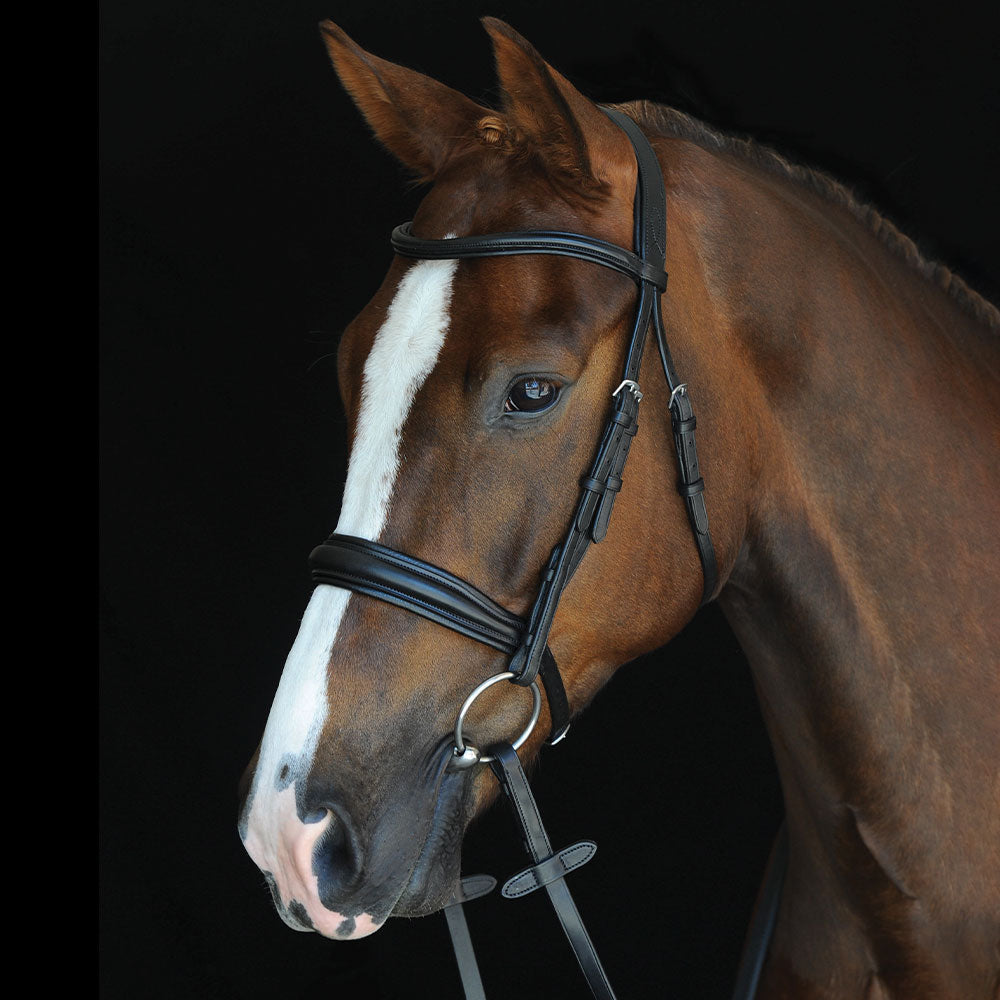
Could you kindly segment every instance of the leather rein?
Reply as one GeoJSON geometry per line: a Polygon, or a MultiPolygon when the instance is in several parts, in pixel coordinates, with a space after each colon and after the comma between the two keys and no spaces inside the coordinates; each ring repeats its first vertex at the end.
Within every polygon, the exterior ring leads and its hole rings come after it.
{"type": "MultiPolygon", "coordinates": [[[[591,858],[597,846],[586,840],[554,854],[515,750],[527,739],[540,713],[539,678],[544,686],[551,719],[550,745],[562,740],[570,726],[570,710],[562,678],[547,641],[559,599],[590,545],[604,540],[631,443],[638,429],[638,410],[643,394],[637,381],[649,328],[653,327],[670,398],[669,405],[679,473],[677,488],[685,503],[703,572],[702,604],[711,599],[719,583],[716,557],[711,538],[695,441],[696,422],[686,385],[679,380],[667,345],[660,305],[665,288],[666,202],[661,170],[653,149],[637,124],[620,110],[604,107],[603,112],[626,133],[635,151],[638,169],[634,206],[634,251],[582,234],[537,230],[426,240],[413,235],[410,222],[395,228],[390,241],[397,254],[420,259],[453,259],[530,254],[570,256],[616,270],[637,283],[638,301],[623,370],[591,469],[582,479],[580,498],[568,530],[543,569],[539,590],[527,619],[512,614],[471,584],[432,564],[362,538],[333,534],[313,551],[309,559],[313,583],[334,585],[392,603],[509,655],[508,669],[484,681],[472,692],[459,712],[449,769],[459,770],[488,762],[520,821],[532,865],[507,882],[502,893],[512,899],[545,886],[594,997],[614,1000],[614,994],[562,877],[591,858]],[[534,703],[530,725],[514,743],[491,747],[491,757],[463,741],[462,724],[470,705],[483,690],[502,679],[532,689],[534,703]]],[[[495,883],[489,876],[466,877],[445,911],[468,1000],[485,997],[460,903],[490,891],[495,883]]]]}

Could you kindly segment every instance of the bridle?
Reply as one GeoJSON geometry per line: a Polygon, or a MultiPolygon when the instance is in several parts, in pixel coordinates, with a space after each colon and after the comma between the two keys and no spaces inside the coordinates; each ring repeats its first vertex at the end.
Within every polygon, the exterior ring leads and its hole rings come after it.
{"type": "MultiPolygon", "coordinates": [[[[507,882],[502,892],[511,899],[545,886],[595,997],[613,1000],[614,994],[562,877],[591,858],[597,846],[588,840],[553,853],[516,752],[536,724],[542,704],[537,680],[544,686],[551,716],[550,744],[558,743],[569,729],[570,711],[563,682],[547,640],[559,599],[590,545],[604,540],[631,443],[638,429],[638,408],[643,395],[637,382],[649,327],[652,323],[669,394],[669,407],[679,473],[677,488],[685,503],[703,573],[702,604],[713,598],[718,582],[716,557],[710,534],[695,441],[696,422],[686,385],[679,380],[667,344],[659,300],[665,290],[666,204],[662,175],[654,150],[636,123],[620,110],[604,107],[603,112],[625,132],[635,151],[638,169],[634,206],[634,252],[587,235],[552,231],[522,231],[444,239],[423,239],[412,234],[410,222],[393,230],[391,244],[399,255],[423,259],[453,259],[530,254],[570,256],[616,270],[637,283],[638,301],[621,380],[611,395],[612,404],[590,472],[583,477],[576,510],[562,542],[555,547],[543,571],[539,590],[526,620],[511,613],[469,583],[432,564],[363,538],[334,534],[312,552],[310,562],[313,582],[338,586],[392,603],[509,655],[508,668],[478,685],[459,710],[449,768],[456,771],[487,762],[496,774],[522,826],[533,865],[507,882]],[[533,689],[531,722],[514,744],[500,743],[488,756],[463,740],[463,721],[474,699],[489,687],[504,680],[533,689]]],[[[460,903],[490,891],[495,881],[487,876],[473,876],[464,880],[446,911],[467,998],[484,997],[460,903]]]]}

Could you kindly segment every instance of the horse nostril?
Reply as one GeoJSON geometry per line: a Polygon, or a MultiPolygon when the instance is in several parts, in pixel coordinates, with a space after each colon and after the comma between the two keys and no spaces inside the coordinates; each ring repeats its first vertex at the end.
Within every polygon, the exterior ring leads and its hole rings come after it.
{"type": "Polygon", "coordinates": [[[329,822],[317,840],[312,856],[312,868],[320,883],[320,898],[328,893],[339,898],[342,893],[351,889],[360,877],[363,864],[362,851],[349,817],[341,808],[320,807],[309,811],[303,822],[315,823],[329,815],[329,822]]]}
{"type": "Polygon", "coordinates": [[[347,820],[339,811],[327,806],[320,806],[307,811],[302,818],[303,824],[318,824],[330,816],[330,823],[318,842],[321,846],[322,851],[327,853],[348,854],[351,850],[347,820]]]}
{"type": "Polygon", "coordinates": [[[327,850],[333,852],[347,853],[350,849],[347,824],[334,812],[331,817],[331,821],[324,838],[324,845],[327,850]]]}

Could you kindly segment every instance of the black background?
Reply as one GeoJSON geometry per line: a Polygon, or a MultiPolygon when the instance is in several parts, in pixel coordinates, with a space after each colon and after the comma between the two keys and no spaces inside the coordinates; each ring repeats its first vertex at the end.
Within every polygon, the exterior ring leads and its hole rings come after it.
{"type": "MultiPolygon", "coordinates": [[[[292,998],[357,991],[366,997],[459,996],[442,917],[397,922],[358,944],[338,944],[288,930],[273,912],[267,890],[236,836],[236,780],[259,739],[281,668],[309,593],[304,556],[335,524],[345,468],[343,419],[335,387],[336,337],[378,286],[390,259],[387,235],[418,203],[396,164],[378,148],[330,69],[315,24],[328,15],[375,53],[422,70],[486,103],[496,99],[490,49],[478,15],[505,17],[589,96],[611,101],[644,96],[674,104],[721,127],[753,135],[851,184],[990,297],[997,299],[998,58],[988,4],[722,2],[423,4],[166,2],[155,7],[116,0],[103,4],[102,208],[101,977],[105,997],[292,998]]],[[[625,667],[559,747],[545,753],[534,786],[555,841],[596,838],[599,856],[572,881],[580,906],[620,996],[725,997],[768,847],[780,818],[780,796],[747,668],[717,608],[708,608],[661,654],[625,667]]],[[[469,909],[489,994],[496,997],[579,996],[583,990],[552,915],[533,897],[515,904],[490,899],[469,909]]],[[[468,837],[465,869],[507,876],[521,864],[508,816],[495,809],[468,837]]]]}

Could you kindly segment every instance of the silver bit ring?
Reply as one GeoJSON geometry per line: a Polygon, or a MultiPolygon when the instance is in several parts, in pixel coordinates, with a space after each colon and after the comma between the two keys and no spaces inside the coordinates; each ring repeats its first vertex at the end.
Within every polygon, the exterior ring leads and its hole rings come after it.
{"type": "MultiPolygon", "coordinates": [[[[455,746],[452,751],[456,757],[467,757],[467,750],[473,750],[478,754],[477,748],[466,745],[463,739],[463,728],[466,715],[477,697],[490,687],[501,681],[513,679],[516,675],[510,671],[504,671],[488,678],[477,686],[466,699],[459,712],[454,729],[455,746]]],[[[537,677],[531,684],[533,703],[531,716],[525,729],[511,745],[515,751],[523,745],[535,727],[539,718],[541,709],[541,695],[537,677]]],[[[478,755],[478,763],[488,763],[493,760],[492,756],[478,755]]]]}

